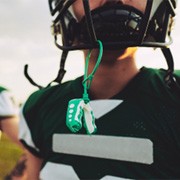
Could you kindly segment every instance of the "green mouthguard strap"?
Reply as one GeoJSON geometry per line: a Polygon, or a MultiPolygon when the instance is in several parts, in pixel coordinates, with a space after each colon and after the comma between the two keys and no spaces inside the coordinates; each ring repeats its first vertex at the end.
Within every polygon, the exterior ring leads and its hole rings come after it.
{"type": "Polygon", "coordinates": [[[86,56],[85,66],[84,79],[82,83],[83,83],[84,91],[83,95],[83,99],[85,103],[87,103],[91,100],[89,100],[88,91],[91,85],[94,75],[98,68],[100,64],[102,58],[103,52],[103,46],[101,41],[99,40],[98,39],[99,49],[99,54],[97,60],[97,61],[94,68],[92,72],[88,75],[88,68],[91,55],[92,51],[93,50],[89,50],[88,53],[87,58],[86,56]]]}

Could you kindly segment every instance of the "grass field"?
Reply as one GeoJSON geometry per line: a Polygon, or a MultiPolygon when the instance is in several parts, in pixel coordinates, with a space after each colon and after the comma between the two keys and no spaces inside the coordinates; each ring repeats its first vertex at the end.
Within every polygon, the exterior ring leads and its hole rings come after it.
{"type": "Polygon", "coordinates": [[[2,133],[2,135],[0,141],[0,180],[4,180],[4,178],[14,167],[17,161],[21,155],[22,154],[22,150],[15,144],[9,139],[7,138],[5,134],[2,133]]]}

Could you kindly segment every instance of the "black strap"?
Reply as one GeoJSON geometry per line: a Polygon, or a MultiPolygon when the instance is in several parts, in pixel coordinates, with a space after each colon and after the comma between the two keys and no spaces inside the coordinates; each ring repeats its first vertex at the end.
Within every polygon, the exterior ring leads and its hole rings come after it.
{"type": "Polygon", "coordinates": [[[44,86],[39,85],[36,83],[34,81],[29,75],[28,72],[28,66],[27,63],[24,67],[24,74],[27,79],[28,79],[31,84],[39,88],[40,89],[44,88],[42,87],[44,86]]]}
{"type": "Polygon", "coordinates": [[[170,86],[173,80],[174,65],[174,62],[172,54],[169,48],[161,48],[163,54],[166,60],[168,68],[167,71],[165,78],[165,80],[168,86],[170,86]]]}
{"type": "Polygon", "coordinates": [[[168,67],[168,69],[165,77],[165,81],[167,85],[169,88],[178,92],[179,95],[180,93],[180,86],[176,80],[176,79],[173,74],[174,70],[174,62],[172,54],[170,49],[168,48],[163,48],[161,49],[165,57],[168,67]]]}
{"type": "MultiPolygon", "coordinates": [[[[60,84],[66,72],[65,68],[64,70],[65,64],[65,63],[68,53],[68,51],[63,51],[61,56],[60,65],[60,69],[59,69],[57,77],[47,85],[47,87],[51,85],[52,82],[56,82],[60,84]]],[[[28,66],[27,63],[24,67],[24,74],[25,76],[31,84],[39,88],[40,89],[44,88],[44,87],[38,84],[29,76],[28,70],[28,66]]]]}
{"type": "Polygon", "coordinates": [[[52,82],[56,82],[60,84],[66,72],[65,68],[64,70],[66,60],[68,53],[68,51],[63,51],[61,57],[60,63],[60,67],[56,78],[47,85],[50,86],[52,82]]]}

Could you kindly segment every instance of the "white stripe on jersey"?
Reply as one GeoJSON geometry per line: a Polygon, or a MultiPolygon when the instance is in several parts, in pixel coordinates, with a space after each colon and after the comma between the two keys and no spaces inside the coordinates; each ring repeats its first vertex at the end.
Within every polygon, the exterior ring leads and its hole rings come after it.
{"type": "Polygon", "coordinates": [[[151,140],[142,138],[126,137],[111,136],[95,135],[63,134],[54,134],[53,139],[53,151],[56,152],[68,154],[78,155],[91,157],[95,157],[109,159],[140,163],[147,164],[152,164],[153,162],[153,144],[151,140]]]}
{"type": "Polygon", "coordinates": [[[72,166],[60,164],[58,162],[58,164],[56,163],[48,162],[43,168],[40,173],[40,179],[43,180],[77,180],[79,179],[74,170],[72,166]]]}
{"type": "MultiPolygon", "coordinates": [[[[76,173],[72,167],[68,165],[59,164],[50,162],[48,162],[43,168],[40,173],[40,179],[43,180],[79,180],[79,179],[76,173]]],[[[100,180],[129,180],[129,179],[118,177],[117,177],[106,175],[100,180]]]]}
{"type": "Polygon", "coordinates": [[[101,117],[117,107],[119,105],[124,102],[122,101],[124,100],[113,99],[109,99],[111,100],[94,100],[90,101],[90,104],[93,110],[94,115],[96,119],[100,118],[101,117]]]}

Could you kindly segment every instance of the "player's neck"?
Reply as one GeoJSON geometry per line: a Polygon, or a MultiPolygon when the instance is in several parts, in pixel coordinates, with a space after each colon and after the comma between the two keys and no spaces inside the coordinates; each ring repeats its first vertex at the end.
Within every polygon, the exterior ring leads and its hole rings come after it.
{"type": "MultiPolygon", "coordinates": [[[[90,91],[91,97],[94,99],[106,99],[111,97],[115,95],[124,89],[125,86],[136,76],[139,71],[139,70],[136,65],[134,59],[128,59],[121,61],[117,61],[113,63],[102,62],[94,76],[91,86],[90,91]]],[[[89,72],[91,72],[93,68],[93,62],[90,66],[89,72]]]]}

